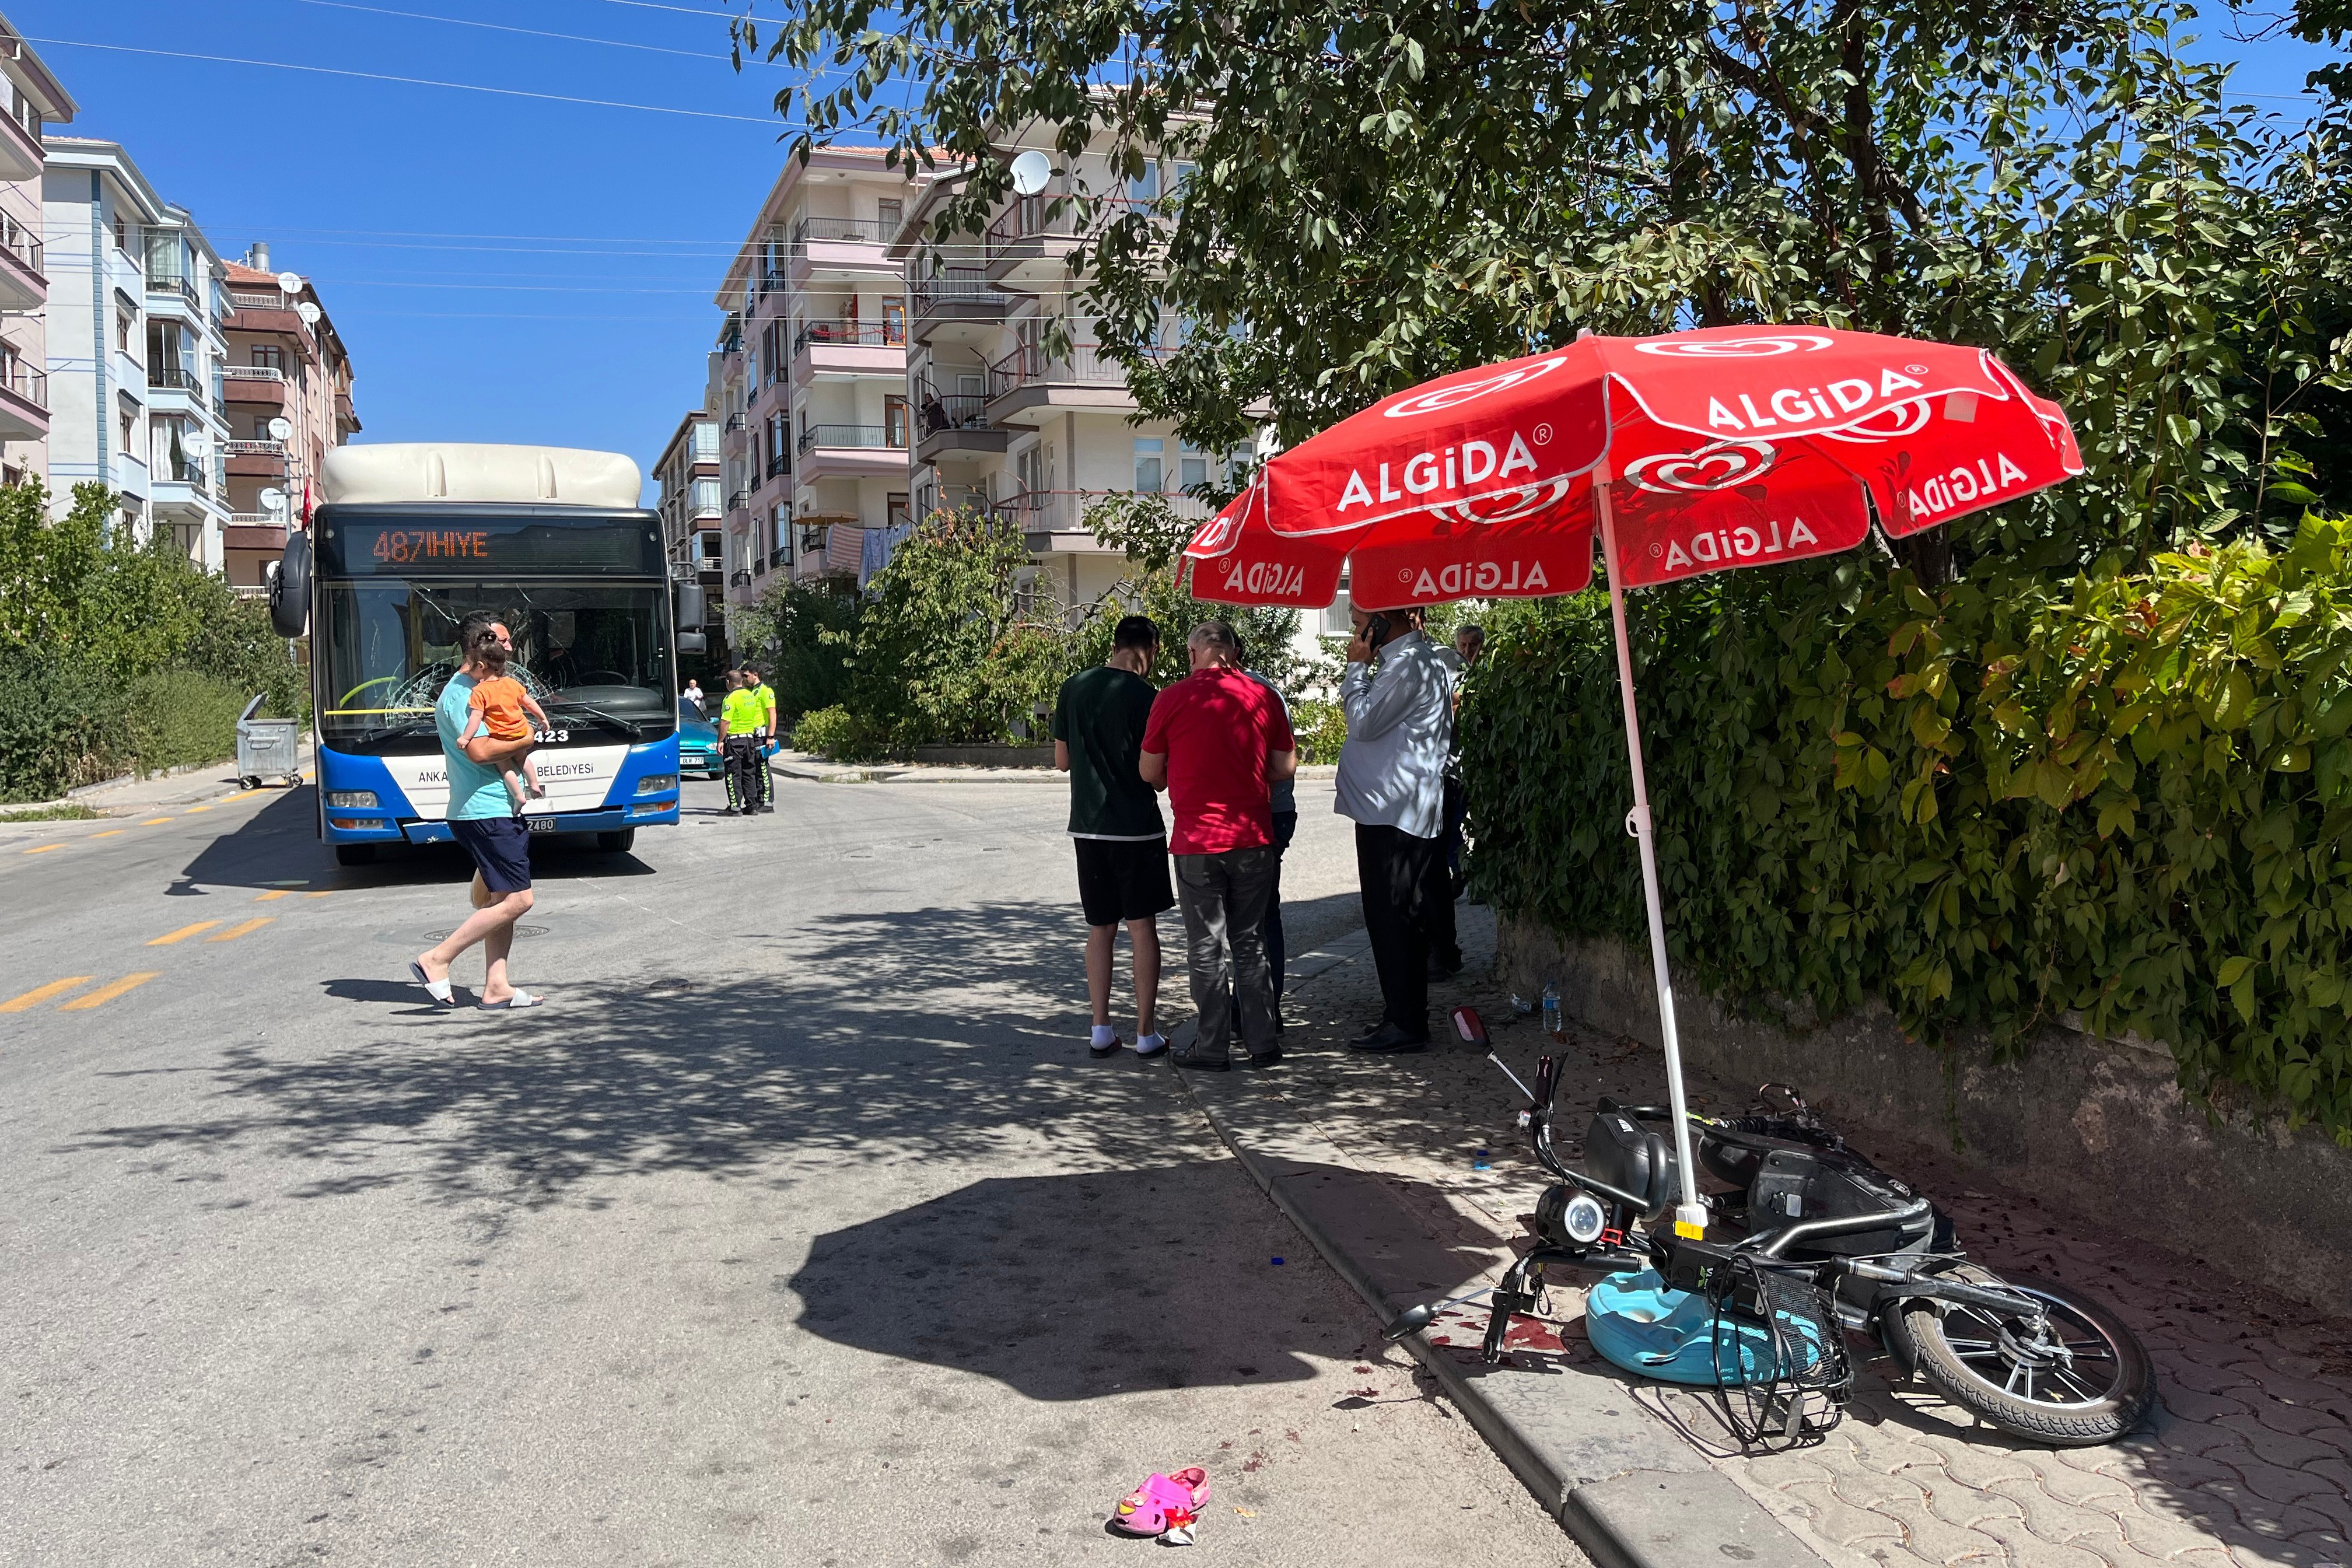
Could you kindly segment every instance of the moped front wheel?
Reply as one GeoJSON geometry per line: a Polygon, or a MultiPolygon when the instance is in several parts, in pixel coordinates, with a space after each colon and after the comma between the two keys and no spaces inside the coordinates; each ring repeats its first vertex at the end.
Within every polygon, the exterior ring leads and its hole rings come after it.
{"type": "Polygon", "coordinates": [[[2030,1319],[1971,1304],[1927,1299],[1913,1300],[1888,1313],[1887,1331],[1898,1355],[1915,1364],[1928,1385],[1952,1403],[2015,1436],[2053,1447],[2090,1447],[2114,1442],[2142,1423],[2155,1401],[2155,1380],[2149,1357],[2129,1328],[2105,1305],[2060,1284],[2027,1276],[2001,1276],[1965,1264],[1951,1271],[1954,1278],[2028,1296],[2042,1305],[2046,1315],[2039,1331],[2030,1319]]]}

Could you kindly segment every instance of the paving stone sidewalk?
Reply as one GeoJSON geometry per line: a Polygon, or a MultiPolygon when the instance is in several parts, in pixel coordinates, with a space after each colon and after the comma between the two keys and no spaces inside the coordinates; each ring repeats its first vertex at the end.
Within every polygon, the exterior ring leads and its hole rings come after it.
{"type": "MultiPolygon", "coordinates": [[[[1844,1420],[1822,1444],[1785,1455],[1745,1458],[1735,1451],[1707,1396],[1627,1381],[1631,1396],[1831,1564],[2018,1564],[2027,1568],[2108,1568],[2157,1563],[2352,1568],[2352,1322],[2330,1319],[2136,1240],[2107,1237],[1964,1169],[1948,1152],[1906,1146],[1846,1127],[1854,1142],[1952,1210],[1963,1247],[1995,1268],[2057,1279],[2111,1302],[2143,1339],[2158,1368],[2162,1406],[2147,1428],[2109,1447],[2060,1451],[2032,1447],[1981,1427],[1880,1359],[1864,1363],[1844,1420]]],[[[1202,1099],[1227,1103],[1252,1126],[1292,1125],[1377,1177],[1461,1266],[1454,1291],[1494,1278],[1546,1181],[1512,1131],[1517,1091],[1483,1056],[1448,1041],[1418,1057],[1351,1058],[1342,1043],[1378,1014],[1370,959],[1360,932],[1294,961],[1285,1066],[1220,1080],[1202,1099]]],[[[1644,1044],[1576,1030],[1555,1045],[1490,984],[1495,928],[1489,911],[1464,907],[1463,935],[1472,966],[1460,981],[1433,988],[1437,1011],[1470,1002],[1487,1020],[1499,1057],[1526,1079],[1547,1048],[1564,1058],[1560,1106],[1588,1105],[1602,1092],[1642,1101],[1663,1098],[1663,1058],[1644,1044]]],[[[1514,1331],[1511,1372],[1482,1371],[1487,1380],[1613,1374],[1582,1339],[1580,1293],[1555,1287],[1547,1320],[1514,1331]]],[[[1430,1333],[1469,1363],[1486,1317],[1478,1305],[1443,1317],[1430,1333]]],[[[1699,1077],[1689,1082],[1695,1110],[1745,1110],[1752,1088],[1699,1077]]],[[[1562,1118],[1562,1140],[1581,1129],[1574,1111],[1562,1118]]]]}

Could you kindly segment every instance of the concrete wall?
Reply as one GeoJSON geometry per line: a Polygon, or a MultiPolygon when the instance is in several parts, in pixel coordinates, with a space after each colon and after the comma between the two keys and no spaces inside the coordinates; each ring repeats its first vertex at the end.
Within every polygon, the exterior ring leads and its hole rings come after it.
{"type": "MultiPolygon", "coordinates": [[[[1865,1148],[1869,1131],[1935,1144],[1997,1182],[2034,1191],[2104,1230],[2156,1243],[2340,1315],[2352,1315],[2352,1154],[2316,1132],[2240,1115],[2216,1121],[2179,1092],[2169,1051],[2136,1041],[2109,1041],[2065,1026],[2043,1029],[2022,1060],[1998,1065],[1983,1039],[1963,1040],[1943,1052],[1906,1039],[1886,1009],[1876,1003],[1823,1025],[1792,1014],[1783,1024],[1739,1017],[1696,990],[1676,989],[1677,1017],[1684,1055],[1692,1065],[1739,1084],[1790,1081],[1865,1148]]],[[[1500,921],[1498,979],[1524,997],[1557,983],[1568,1016],[1593,1028],[1657,1045],[1658,1017],[1647,949],[1585,938],[1563,943],[1528,922],[1500,921]]]]}

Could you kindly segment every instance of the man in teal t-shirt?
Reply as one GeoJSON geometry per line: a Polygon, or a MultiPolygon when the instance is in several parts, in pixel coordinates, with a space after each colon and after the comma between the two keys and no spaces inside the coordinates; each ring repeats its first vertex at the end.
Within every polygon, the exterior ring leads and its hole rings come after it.
{"type": "Polygon", "coordinates": [[[478,679],[504,673],[512,650],[509,628],[492,613],[478,611],[468,615],[459,627],[460,665],[436,703],[436,727],[441,742],[449,792],[445,816],[453,837],[471,856],[491,897],[439,944],[411,962],[411,976],[444,1006],[455,1001],[449,977],[456,957],[478,942],[485,946],[486,972],[479,1006],[500,1010],[538,1006],[542,999],[510,984],[507,971],[515,922],[533,906],[527,823],[516,813],[499,771],[489,762],[501,744],[487,736],[459,742],[468,718],[468,698],[478,679]]]}

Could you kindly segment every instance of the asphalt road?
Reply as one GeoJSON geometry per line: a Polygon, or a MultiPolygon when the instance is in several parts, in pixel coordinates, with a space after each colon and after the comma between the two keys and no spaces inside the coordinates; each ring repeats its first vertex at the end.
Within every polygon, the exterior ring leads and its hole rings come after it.
{"type": "MultiPolygon", "coordinates": [[[[719,820],[717,785],[689,784],[689,820],[617,857],[548,846],[515,975],[551,1001],[535,1014],[439,1013],[404,978],[405,960],[464,913],[461,858],[341,870],[313,839],[309,792],[266,792],[106,821],[0,830],[0,1563],[1058,1564],[1160,1550],[1105,1532],[1110,1504],[1150,1470],[1202,1463],[1215,1487],[1201,1551],[1245,1563],[1557,1563],[1582,1559],[1238,1170],[1157,1065],[1088,1061],[1063,792],[1050,784],[783,784],[773,816],[719,820]]],[[[1296,950],[1354,925],[1348,840],[1313,783],[1289,868],[1296,950]]]]}

